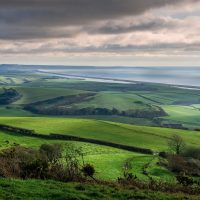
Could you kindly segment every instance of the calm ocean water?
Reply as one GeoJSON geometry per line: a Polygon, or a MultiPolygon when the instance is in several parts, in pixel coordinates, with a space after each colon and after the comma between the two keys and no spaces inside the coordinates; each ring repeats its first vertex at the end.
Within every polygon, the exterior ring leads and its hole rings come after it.
{"type": "Polygon", "coordinates": [[[146,67],[68,67],[64,70],[56,70],[56,72],[60,73],[64,73],[68,75],[81,76],[101,78],[105,78],[118,79],[136,81],[149,82],[162,83],[180,85],[196,86],[200,86],[200,67],[146,67]]]}

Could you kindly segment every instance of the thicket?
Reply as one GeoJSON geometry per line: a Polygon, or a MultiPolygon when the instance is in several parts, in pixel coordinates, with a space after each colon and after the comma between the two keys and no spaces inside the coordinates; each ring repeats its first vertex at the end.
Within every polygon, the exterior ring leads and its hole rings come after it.
{"type": "Polygon", "coordinates": [[[66,182],[71,181],[83,181],[87,180],[87,177],[93,177],[95,170],[93,166],[87,163],[84,163],[84,156],[82,150],[78,148],[71,144],[66,145],[64,149],[60,144],[42,144],[38,150],[36,149],[23,147],[19,145],[6,149],[2,150],[0,154],[0,177],[11,178],[32,179],[30,178],[39,179],[50,179],[62,181],[66,182]]]}
{"type": "Polygon", "coordinates": [[[11,103],[15,101],[20,98],[21,98],[21,95],[14,89],[10,88],[8,89],[4,88],[4,92],[1,94],[0,95],[0,105],[6,105],[11,103]]]}

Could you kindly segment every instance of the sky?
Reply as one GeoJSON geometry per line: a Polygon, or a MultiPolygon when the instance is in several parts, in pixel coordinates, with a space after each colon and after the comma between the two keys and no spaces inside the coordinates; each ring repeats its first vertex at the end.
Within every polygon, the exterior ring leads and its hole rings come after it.
{"type": "Polygon", "coordinates": [[[0,0],[0,62],[7,64],[35,64],[99,66],[200,66],[200,0],[0,0]]]}

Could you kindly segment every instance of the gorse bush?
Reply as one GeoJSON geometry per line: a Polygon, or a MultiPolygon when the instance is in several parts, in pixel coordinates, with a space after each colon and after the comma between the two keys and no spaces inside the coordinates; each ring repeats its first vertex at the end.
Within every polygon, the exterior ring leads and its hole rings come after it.
{"type": "Polygon", "coordinates": [[[39,152],[40,150],[40,153],[46,157],[47,161],[53,164],[53,163],[57,163],[62,156],[62,154],[63,150],[61,145],[57,144],[49,145],[51,144],[42,144],[40,147],[39,152]]]}
{"type": "Polygon", "coordinates": [[[95,171],[95,170],[94,166],[90,164],[87,164],[83,166],[81,170],[82,170],[83,174],[86,176],[92,177],[93,178],[95,171]]]}
{"type": "Polygon", "coordinates": [[[40,178],[42,179],[46,177],[48,168],[48,164],[44,158],[43,160],[43,155],[41,154],[36,150],[19,146],[17,146],[2,151],[0,155],[0,175],[3,177],[13,177],[26,179],[27,178],[40,178]]]}
{"type": "Polygon", "coordinates": [[[193,179],[191,178],[193,177],[188,176],[183,173],[180,173],[180,174],[176,176],[176,178],[178,182],[179,183],[185,186],[193,185],[194,183],[193,179]]]}
{"type": "Polygon", "coordinates": [[[199,148],[192,147],[188,148],[184,151],[182,155],[185,157],[189,157],[200,160],[200,148],[199,148]]]}
{"type": "Polygon", "coordinates": [[[39,150],[24,147],[17,145],[19,146],[12,147],[8,149],[3,150],[0,154],[0,177],[18,178],[27,179],[33,178],[38,179],[51,179],[63,181],[77,181],[82,180],[86,178],[82,171],[83,154],[81,149],[77,148],[72,145],[68,145],[64,153],[62,146],[58,144],[44,144],[40,146],[39,150]],[[62,161],[65,160],[65,162],[62,161]]]}

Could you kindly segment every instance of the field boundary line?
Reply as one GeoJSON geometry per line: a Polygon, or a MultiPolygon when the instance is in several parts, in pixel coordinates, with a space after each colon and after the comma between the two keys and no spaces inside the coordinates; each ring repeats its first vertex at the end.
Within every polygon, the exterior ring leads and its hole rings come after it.
{"type": "Polygon", "coordinates": [[[37,133],[33,130],[25,129],[2,124],[0,124],[0,130],[6,131],[11,133],[14,134],[22,135],[23,136],[34,137],[51,140],[57,140],[74,141],[90,143],[100,145],[112,147],[128,151],[133,152],[135,152],[143,154],[147,154],[151,155],[154,153],[153,150],[149,149],[132,146],[131,146],[105,141],[93,139],[81,137],[69,135],[57,134],[48,134],[48,135],[37,133]]]}

